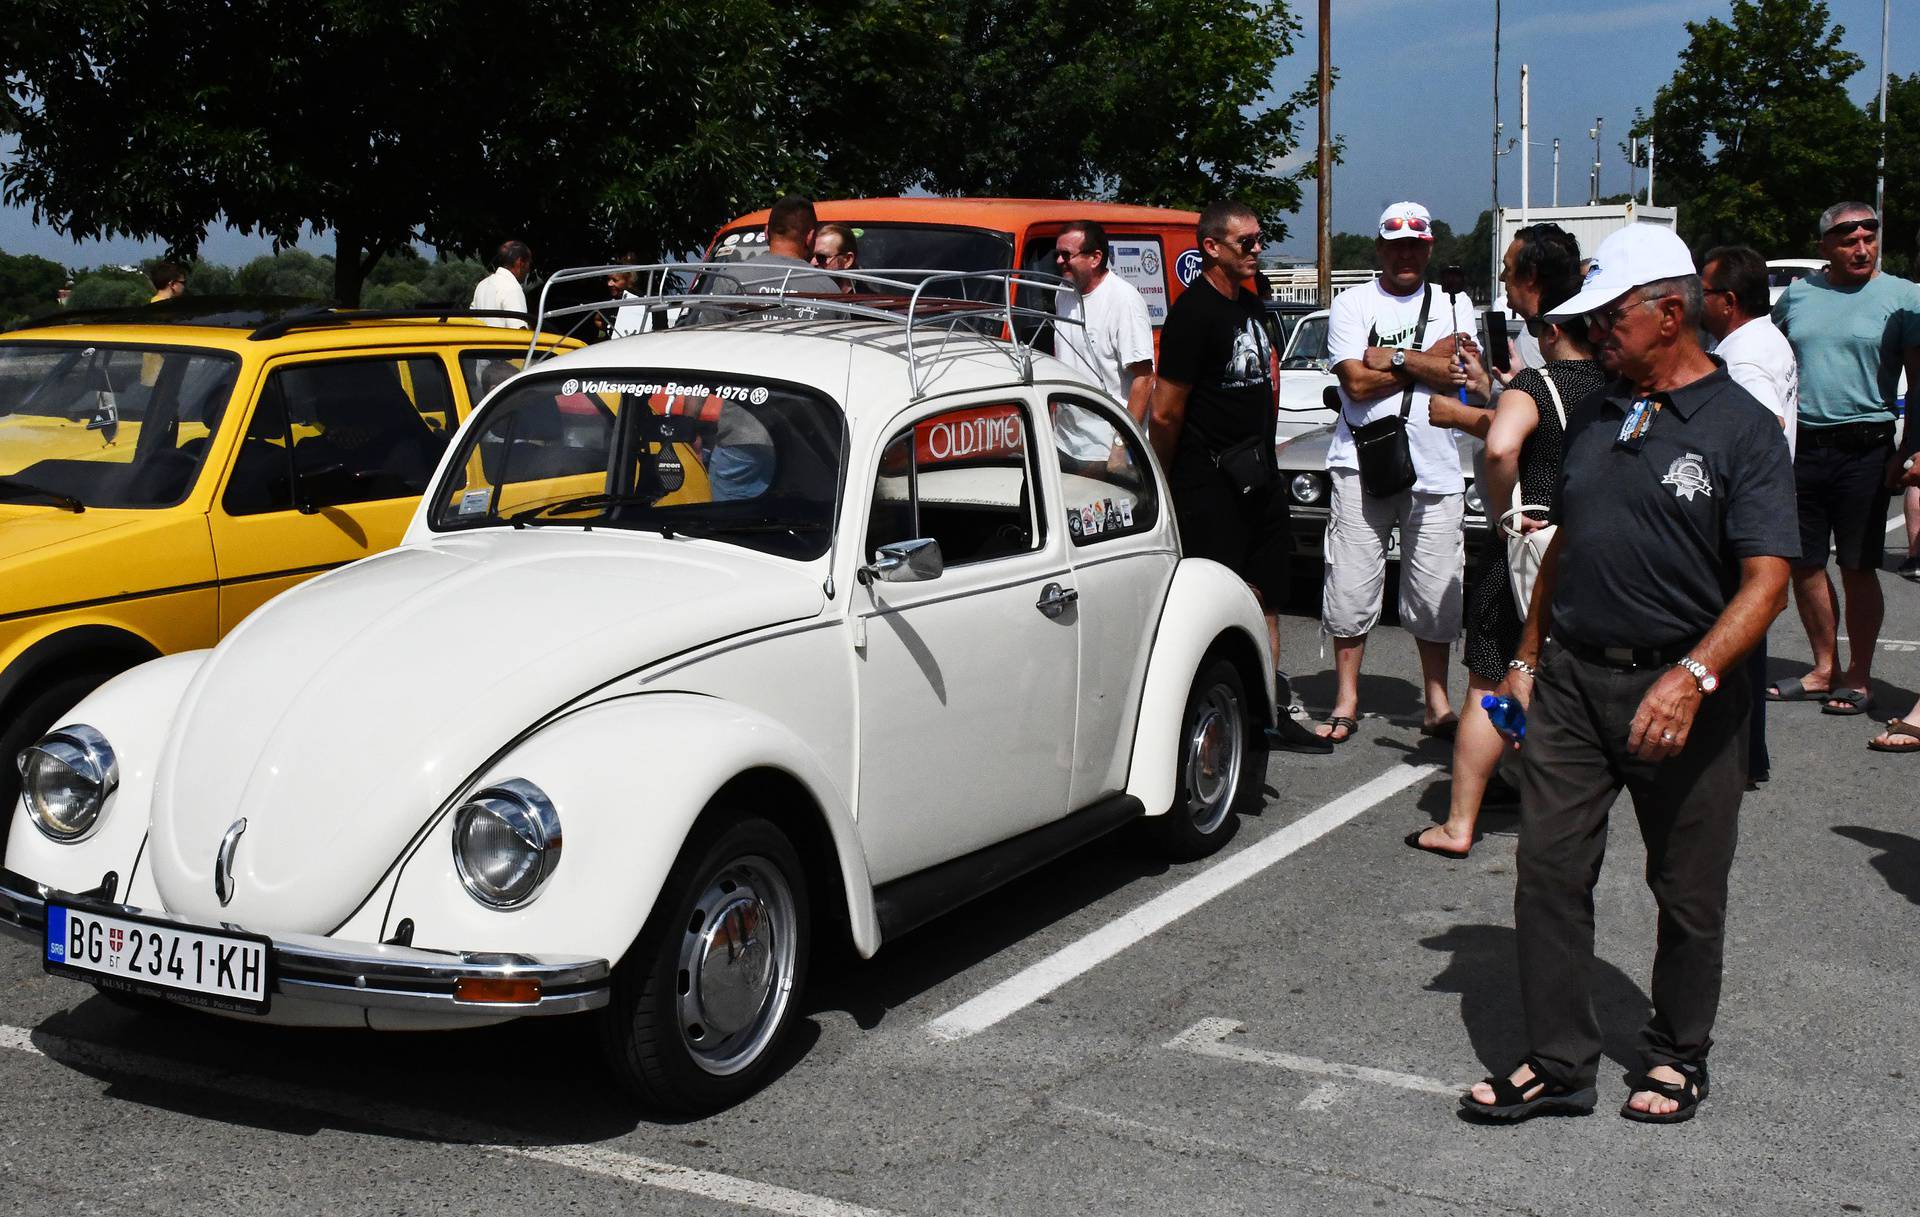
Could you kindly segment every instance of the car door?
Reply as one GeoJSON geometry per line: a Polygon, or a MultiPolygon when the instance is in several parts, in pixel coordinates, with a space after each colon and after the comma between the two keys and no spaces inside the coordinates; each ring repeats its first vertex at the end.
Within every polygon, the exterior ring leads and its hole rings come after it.
{"type": "Polygon", "coordinates": [[[883,883],[1057,819],[1068,811],[1075,731],[1079,622],[1063,529],[1055,525],[1036,452],[1034,411],[1028,399],[1004,395],[963,405],[943,404],[903,418],[884,444],[869,496],[862,551],[869,560],[880,545],[924,537],[940,542],[945,565],[938,577],[921,582],[869,582],[851,592],[859,714],[857,813],[874,881],[883,883]]]}
{"type": "Polygon", "coordinates": [[[1054,432],[1064,438],[1053,447],[1061,486],[1056,513],[1067,533],[1076,589],[1080,654],[1075,761],[1068,799],[1072,807],[1083,807],[1125,788],[1133,734],[1153,636],[1178,558],[1145,446],[1114,405],[1090,394],[1054,392],[1047,403],[1054,432]]]}
{"type": "Polygon", "coordinates": [[[372,355],[297,357],[275,361],[266,370],[210,519],[220,580],[220,627],[223,634],[266,600],[312,575],[397,545],[448,441],[457,416],[447,367],[439,353],[429,350],[372,355]]]}

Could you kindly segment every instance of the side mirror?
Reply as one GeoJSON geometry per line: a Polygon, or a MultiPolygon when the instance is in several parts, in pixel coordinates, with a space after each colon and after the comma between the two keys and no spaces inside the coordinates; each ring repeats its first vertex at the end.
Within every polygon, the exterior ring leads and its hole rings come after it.
{"type": "Polygon", "coordinates": [[[98,431],[103,433],[104,443],[111,444],[116,441],[120,420],[115,395],[111,391],[101,390],[96,392],[96,411],[86,424],[85,429],[90,432],[98,431]]]}
{"type": "Polygon", "coordinates": [[[858,570],[857,577],[864,586],[876,581],[898,583],[920,582],[938,578],[944,571],[944,562],[938,540],[921,538],[883,545],[875,551],[874,561],[858,570]]]}

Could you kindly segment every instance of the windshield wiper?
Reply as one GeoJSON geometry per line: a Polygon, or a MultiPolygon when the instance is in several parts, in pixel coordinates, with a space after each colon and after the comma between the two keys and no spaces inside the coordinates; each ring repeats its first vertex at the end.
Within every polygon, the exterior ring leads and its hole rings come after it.
{"type": "Polygon", "coordinates": [[[730,520],[702,520],[694,519],[663,526],[676,532],[691,536],[717,535],[731,533],[763,533],[821,529],[827,527],[825,521],[790,519],[730,520]]]}
{"type": "MultiPolygon", "coordinates": [[[[661,496],[642,494],[614,494],[598,493],[573,497],[524,509],[506,517],[506,522],[517,528],[541,524],[541,516],[558,511],[623,506],[650,506],[661,496]]],[[[567,523],[571,521],[551,521],[557,523],[567,523]]]]}
{"type": "Polygon", "coordinates": [[[75,513],[80,513],[86,510],[85,504],[77,498],[63,493],[39,487],[15,479],[0,477],[0,498],[38,498],[48,500],[56,506],[75,513]]]}

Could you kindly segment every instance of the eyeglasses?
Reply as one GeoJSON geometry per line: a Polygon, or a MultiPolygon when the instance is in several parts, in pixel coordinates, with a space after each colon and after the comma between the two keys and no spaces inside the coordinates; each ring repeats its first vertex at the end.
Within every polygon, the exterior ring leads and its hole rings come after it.
{"type": "Polygon", "coordinates": [[[1388,233],[1397,232],[1404,228],[1412,232],[1424,234],[1428,232],[1430,227],[1428,220],[1417,216],[1409,217],[1392,216],[1386,219],[1380,226],[1382,231],[1388,233]]]}
{"type": "Polygon", "coordinates": [[[1842,238],[1853,235],[1856,231],[1864,231],[1870,234],[1878,233],[1881,224],[1877,218],[1867,218],[1843,221],[1829,228],[1822,234],[1824,238],[1842,238]]]}
{"type": "Polygon", "coordinates": [[[1601,333],[1611,332],[1630,311],[1639,306],[1656,304],[1668,297],[1646,298],[1590,313],[1587,318],[1590,326],[1601,333]]]}
{"type": "Polygon", "coordinates": [[[1219,239],[1219,243],[1236,248],[1243,254],[1251,253],[1256,249],[1264,248],[1267,243],[1267,238],[1264,232],[1258,231],[1239,237],[1224,237],[1219,239]]]}
{"type": "Polygon", "coordinates": [[[814,266],[825,266],[837,256],[816,252],[811,255],[811,261],[814,266]]]}
{"type": "Polygon", "coordinates": [[[1086,250],[1068,250],[1056,247],[1053,252],[1053,258],[1057,261],[1065,261],[1069,262],[1076,257],[1083,256],[1091,252],[1086,250]]]}

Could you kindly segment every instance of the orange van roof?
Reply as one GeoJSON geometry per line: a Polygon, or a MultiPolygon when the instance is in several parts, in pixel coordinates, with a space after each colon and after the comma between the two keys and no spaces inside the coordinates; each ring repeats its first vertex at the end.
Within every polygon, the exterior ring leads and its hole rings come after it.
{"type": "MultiPolygon", "coordinates": [[[[1108,202],[968,197],[892,197],[882,198],[815,201],[816,216],[822,221],[917,222],[1014,231],[1032,223],[1092,218],[1106,225],[1190,225],[1198,222],[1198,212],[1108,202]]],[[[721,232],[743,226],[763,227],[769,216],[769,208],[744,214],[723,226],[721,232]]]]}

